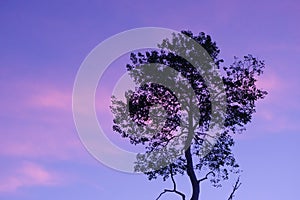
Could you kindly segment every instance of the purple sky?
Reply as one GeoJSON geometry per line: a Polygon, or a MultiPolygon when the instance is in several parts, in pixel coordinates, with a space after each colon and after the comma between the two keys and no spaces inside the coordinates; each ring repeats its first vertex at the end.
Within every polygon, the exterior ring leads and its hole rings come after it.
{"type": "MultiPolygon", "coordinates": [[[[138,199],[153,200],[166,187],[170,186],[169,182],[163,183],[159,180],[149,182],[145,176],[122,173],[106,167],[94,159],[84,148],[80,142],[73,122],[71,105],[73,83],[81,62],[94,47],[102,41],[113,35],[126,30],[139,27],[154,26],[169,28],[177,30],[188,29],[195,33],[203,31],[211,35],[221,49],[221,57],[225,59],[227,64],[231,64],[233,56],[241,56],[251,53],[266,61],[267,68],[259,83],[261,87],[269,91],[267,98],[259,103],[253,120],[243,135],[236,137],[235,155],[244,172],[241,177],[242,187],[237,191],[235,199],[246,200],[267,200],[296,199],[299,195],[298,183],[300,178],[298,171],[300,164],[299,150],[300,134],[300,107],[299,103],[300,93],[299,65],[300,61],[300,4],[297,0],[241,1],[235,0],[221,1],[168,1],[68,1],[14,1],[2,0],[0,4],[0,111],[0,199],[18,200],[61,199],[87,200],[106,199],[138,199]]],[[[227,199],[232,183],[228,180],[221,189],[213,189],[208,182],[202,185],[201,199],[227,199]]],[[[186,178],[182,177],[178,186],[182,191],[189,193],[190,188],[186,178]]],[[[97,107],[100,115],[103,107],[110,102],[98,97],[97,107]]],[[[101,83],[104,88],[112,84],[114,80],[101,83]]],[[[172,195],[166,195],[163,199],[172,199],[172,195]]],[[[110,135],[115,141],[118,136],[110,135]]],[[[118,66],[122,70],[126,66],[118,66]]]]}

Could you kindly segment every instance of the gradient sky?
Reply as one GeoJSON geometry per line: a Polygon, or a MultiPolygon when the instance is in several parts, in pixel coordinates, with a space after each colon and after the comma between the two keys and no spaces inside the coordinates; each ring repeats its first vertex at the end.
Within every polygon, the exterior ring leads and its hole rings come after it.
{"type": "MultiPolygon", "coordinates": [[[[160,180],[149,182],[145,176],[122,173],[109,168],[96,161],[85,149],[78,138],[72,116],[72,90],[75,77],[81,63],[91,50],[102,41],[115,34],[133,28],[149,26],[163,27],[178,30],[189,29],[195,33],[203,31],[211,35],[221,49],[220,57],[224,58],[227,64],[231,64],[233,56],[241,56],[250,53],[266,61],[267,68],[259,83],[261,87],[269,91],[267,98],[259,103],[252,123],[247,126],[247,130],[243,135],[236,137],[235,155],[243,171],[241,178],[242,185],[236,194],[236,200],[267,200],[298,199],[299,194],[300,138],[300,89],[300,67],[300,3],[296,0],[281,1],[277,0],[250,0],[241,1],[237,0],[219,1],[215,0],[161,1],[113,1],[74,1],[59,0],[50,1],[30,0],[26,1],[2,0],[0,4],[0,134],[0,199],[7,200],[71,199],[75,200],[122,199],[136,199],[153,200],[166,187],[170,186],[169,182],[164,183],[160,180]]],[[[213,189],[208,182],[202,185],[201,199],[227,199],[235,177],[231,181],[225,182],[223,188],[213,189]]],[[[178,187],[189,195],[190,187],[187,178],[181,177],[178,187]]],[[[104,107],[110,104],[108,100],[97,98],[98,115],[105,111],[104,107]]],[[[99,83],[105,88],[110,88],[116,78],[99,83]]],[[[111,70],[121,71],[125,66],[118,66],[116,61],[111,70]]],[[[122,144],[113,133],[109,133],[111,139],[122,144]]],[[[180,199],[176,196],[167,195],[163,199],[180,199]]]]}

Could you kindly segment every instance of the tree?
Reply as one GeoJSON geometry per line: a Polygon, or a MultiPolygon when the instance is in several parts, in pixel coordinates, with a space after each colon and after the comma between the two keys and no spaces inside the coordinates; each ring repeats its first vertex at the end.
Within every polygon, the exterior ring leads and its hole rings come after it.
{"type": "MultiPolygon", "coordinates": [[[[113,97],[111,109],[114,115],[114,121],[113,130],[129,140],[132,144],[137,145],[141,144],[145,147],[146,153],[137,155],[135,166],[135,171],[142,172],[147,175],[149,180],[155,179],[160,176],[165,181],[170,178],[173,184],[173,189],[166,189],[159,195],[157,199],[167,192],[174,192],[186,200],[186,195],[177,190],[175,175],[187,175],[190,181],[192,189],[191,200],[199,200],[200,184],[206,180],[210,180],[215,187],[221,186],[221,181],[228,179],[230,173],[239,173],[239,168],[232,151],[234,143],[232,134],[239,133],[245,130],[245,125],[249,123],[255,110],[255,103],[266,96],[267,92],[256,87],[257,77],[263,73],[264,63],[251,55],[244,56],[243,59],[236,58],[231,66],[222,66],[223,60],[218,57],[220,50],[210,36],[203,33],[196,35],[189,31],[182,31],[182,34],[174,34],[172,39],[166,39],[158,46],[160,50],[144,51],[130,54],[131,64],[126,65],[129,75],[139,87],[136,87],[135,91],[127,91],[125,95],[127,103],[113,97]],[[205,49],[204,53],[197,51],[197,45],[189,41],[194,41],[205,49]],[[222,73],[216,73],[216,69],[222,73]]],[[[239,178],[229,199],[233,199],[234,193],[240,185],[239,178]]]]}

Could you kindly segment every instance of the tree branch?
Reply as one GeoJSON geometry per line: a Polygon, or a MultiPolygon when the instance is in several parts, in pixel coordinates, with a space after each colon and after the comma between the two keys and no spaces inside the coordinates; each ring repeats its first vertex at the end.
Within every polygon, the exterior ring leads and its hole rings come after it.
{"type": "Polygon", "coordinates": [[[173,184],[173,190],[176,190],[176,186],[177,188],[176,183],[174,179],[173,172],[172,163],[170,166],[170,173],[173,184]]]}
{"type": "Polygon", "coordinates": [[[240,181],[240,177],[238,177],[238,178],[234,186],[233,185],[233,190],[230,195],[228,199],[228,200],[232,200],[236,191],[241,185],[240,181]]]}
{"type": "Polygon", "coordinates": [[[162,195],[168,192],[173,192],[181,196],[182,198],[182,200],[185,200],[185,195],[182,193],[176,190],[165,189],[161,194],[160,192],[160,194],[157,199],[156,197],[156,200],[159,200],[162,195]]]}
{"type": "Polygon", "coordinates": [[[177,185],[176,184],[173,173],[172,169],[172,165],[170,165],[170,173],[173,185],[173,190],[169,189],[165,189],[164,191],[160,193],[158,197],[157,196],[156,200],[159,200],[162,195],[168,192],[175,193],[181,196],[182,198],[182,200],[185,200],[185,195],[182,193],[176,190],[177,185]]]}
{"type": "Polygon", "coordinates": [[[211,174],[213,174],[214,177],[215,175],[216,174],[212,171],[211,171],[207,173],[206,176],[199,180],[198,179],[198,183],[199,183],[207,179],[209,178],[207,177],[211,174]]]}

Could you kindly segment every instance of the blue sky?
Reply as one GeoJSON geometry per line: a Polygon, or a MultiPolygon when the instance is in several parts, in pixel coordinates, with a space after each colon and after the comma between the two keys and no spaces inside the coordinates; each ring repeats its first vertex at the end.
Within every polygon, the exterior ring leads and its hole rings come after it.
{"type": "MultiPolygon", "coordinates": [[[[250,53],[266,61],[267,68],[259,83],[261,87],[269,91],[269,95],[259,103],[252,123],[247,126],[247,131],[242,135],[235,137],[236,141],[234,152],[243,172],[241,177],[242,185],[236,194],[236,199],[251,200],[255,199],[268,200],[296,199],[299,194],[297,185],[300,177],[297,171],[300,165],[299,153],[300,89],[299,69],[300,57],[300,31],[299,26],[300,4],[297,0],[277,1],[239,1],[235,0],[223,1],[134,1],[13,1],[3,0],[0,4],[0,106],[1,110],[0,117],[0,199],[18,200],[51,199],[89,199],[138,199],[153,200],[166,187],[171,186],[169,182],[163,183],[159,180],[149,182],[145,176],[122,173],[109,168],[96,161],[85,149],[78,138],[72,115],[72,89],[76,74],[83,60],[96,45],[114,34],[134,28],[150,26],[162,27],[177,30],[189,29],[195,33],[203,31],[211,35],[221,49],[220,57],[224,58],[227,64],[231,63],[234,56],[241,56],[250,53]]],[[[215,189],[208,183],[202,184],[201,199],[227,199],[235,177],[231,181],[225,182],[223,188],[215,189]]],[[[179,188],[186,193],[190,192],[188,180],[182,176],[179,180],[179,188]]],[[[100,116],[102,106],[109,105],[107,100],[98,98],[100,116]]],[[[101,83],[104,88],[113,84],[113,80],[101,83]]],[[[123,145],[113,133],[109,132],[111,138],[123,145]]],[[[163,199],[174,197],[166,195],[163,199]]],[[[112,67],[126,68],[115,65],[112,67]]]]}

